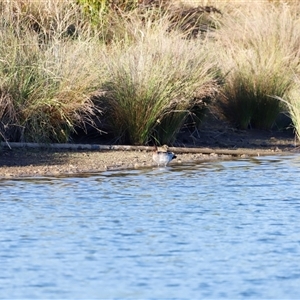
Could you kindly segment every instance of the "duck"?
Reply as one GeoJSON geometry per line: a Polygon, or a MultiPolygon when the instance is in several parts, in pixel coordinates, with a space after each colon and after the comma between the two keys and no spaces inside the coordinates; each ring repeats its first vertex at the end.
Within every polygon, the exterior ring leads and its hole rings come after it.
{"type": "Polygon", "coordinates": [[[162,165],[167,166],[167,164],[171,161],[176,158],[176,155],[168,150],[168,146],[166,145],[164,145],[158,149],[157,146],[155,146],[152,158],[153,158],[153,161],[157,163],[158,166],[162,165]]]}

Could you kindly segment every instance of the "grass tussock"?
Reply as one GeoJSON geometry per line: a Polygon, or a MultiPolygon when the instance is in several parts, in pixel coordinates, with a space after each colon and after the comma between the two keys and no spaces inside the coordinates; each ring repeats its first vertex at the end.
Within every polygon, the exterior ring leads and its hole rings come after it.
{"type": "Polygon", "coordinates": [[[288,112],[292,122],[297,140],[300,141],[300,79],[299,75],[295,75],[294,79],[295,83],[289,93],[285,98],[277,97],[276,98],[277,100],[282,102],[288,108],[288,112]]]}
{"type": "Polygon", "coordinates": [[[77,127],[103,126],[97,130],[107,129],[113,137],[113,142],[138,144],[161,143],[174,143],[178,132],[189,120],[197,127],[211,102],[217,96],[219,101],[215,105],[226,119],[240,128],[254,128],[271,129],[279,112],[289,109],[298,135],[299,129],[298,81],[300,69],[300,23],[299,19],[300,5],[297,1],[268,0],[251,2],[222,0],[142,1],[133,0],[121,1],[68,0],[30,1],[12,0],[0,2],[0,137],[9,141],[68,142],[77,127]]]}
{"type": "Polygon", "coordinates": [[[115,43],[108,48],[101,61],[105,62],[106,67],[105,71],[108,79],[103,87],[106,93],[101,102],[109,116],[109,124],[118,142],[138,144],[144,144],[154,140],[159,143],[172,143],[187,117],[195,106],[202,107],[204,98],[213,95],[215,86],[215,65],[210,59],[207,50],[200,40],[183,41],[182,37],[178,34],[167,34],[166,27],[168,23],[161,20],[157,24],[150,23],[146,26],[142,24],[133,24],[135,29],[135,43],[131,44],[115,43]]]}
{"type": "Polygon", "coordinates": [[[293,125],[295,132],[297,140],[300,141],[300,82],[298,78],[297,81],[298,85],[292,90],[288,98],[287,97],[288,101],[285,101],[282,99],[278,99],[285,102],[287,105],[289,109],[289,114],[292,120],[293,125]]]}
{"type": "MultiPolygon", "coordinates": [[[[99,79],[98,69],[94,69],[95,63],[94,57],[97,48],[92,39],[79,40],[61,39],[60,33],[56,31],[46,43],[40,44],[40,33],[24,25],[23,21],[10,17],[1,24],[0,45],[0,84],[1,114],[1,125],[2,137],[9,141],[66,142],[77,126],[84,126],[88,123],[93,123],[93,116],[97,113],[97,109],[90,99],[88,94],[95,90],[99,79]]],[[[40,22],[41,29],[46,29],[40,22]]]]}
{"type": "Polygon", "coordinates": [[[216,32],[217,46],[220,56],[220,64],[223,71],[227,75],[225,83],[221,93],[220,108],[225,117],[234,124],[242,128],[254,127],[264,129],[270,129],[282,107],[282,102],[271,96],[285,97],[294,84],[292,75],[298,65],[299,58],[300,32],[300,26],[297,14],[293,8],[285,4],[276,5],[266,2],[264,3],[251,3],[251,7],[247,5],[224,17],[222,28],[216,32]]]}

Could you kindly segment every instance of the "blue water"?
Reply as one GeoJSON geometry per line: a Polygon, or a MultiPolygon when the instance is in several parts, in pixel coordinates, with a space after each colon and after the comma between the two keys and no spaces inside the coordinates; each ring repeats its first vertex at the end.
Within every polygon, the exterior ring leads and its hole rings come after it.
{"type": "Polygon", "coordinates": [[[106,172],[90,176],[59,178],[43,178],[0,181],[0,299],[11,299],[218,299],[222,298],[233,299],[300,299],[300,156],[286,157],[279,156],[227,161],[202,162],[159,168],[106,172]]]}

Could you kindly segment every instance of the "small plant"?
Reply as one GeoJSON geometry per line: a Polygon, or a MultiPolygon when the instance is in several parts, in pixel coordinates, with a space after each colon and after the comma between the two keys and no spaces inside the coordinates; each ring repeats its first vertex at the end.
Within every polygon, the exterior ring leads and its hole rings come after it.
{"type": "Polygon", "coordinates": [[[82,8],[84,13],[90,20],[93,25],[97,25],[101,23],[101,19],[108,10],[109,8],[109,1],[107,0],[77,0],[77,4],[79,4],[82,8]]]}
{"type": "Polygon", "coordinates": [[[123,12],[131,11],[138,7],[138,0],[120,0],[122,1],[114,0],[77,0],[76,2],[79,6],[83,12],[83,14],[88,23],[92,25],[95,34],[99,36],[101,40],[105,42],[109,42],[116,36],[118,36],[118,31],[123,29],[117,27],[123,22],[127,20],[121,20],[123,12]]]}

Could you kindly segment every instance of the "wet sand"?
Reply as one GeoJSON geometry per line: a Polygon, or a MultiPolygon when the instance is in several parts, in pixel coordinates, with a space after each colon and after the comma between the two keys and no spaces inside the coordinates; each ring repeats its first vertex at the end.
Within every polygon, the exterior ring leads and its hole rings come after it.
{"type": "MultiPolygon", "coordinates": [[[[148,150],[85,150],[49,149],[19,148],[13,148],[11,149],[2,147],[0,151],[0,179],[24,177],[59,176],[64,176],[81,175],[89,173],[95,173],[110,170],[130,169],[148,167],[157,167],[152,160],[152,152],[148,150]]],[[[230,159],[234,157],[243,157],[265,155],[270,155],[287,154],[291,149],[286,149],[282,150],[277,147],[273,149],[263,149],[259,148],[251,149],[234,149],[190,148],[170,148],[176,153],[177,157],[169,165],[208,160],[225,159],[230,159]]]]}
{"type": "MultiPolygon", "coordinates": [[[[33,176],[37,177],[44,176],[58,176],[100,172],[110,170],[129,169],[156,166],[152,160],[152,153],[148,151],[61,151],[29,149],[16,149],[10,150],[6,149],[1,151],[0,164],[0,178],[7,178],[26,177],[33,176]]],[[[212,155],[196,153],[194,154],[181,154],[177,156],[177,159],[172,161],[171,164],[181,163],[189,161],[218,158],[218,155],[212,155]]]]}
{"type": "MultiPolygon", "coordinates": [[[[26,145],[2,142],[0,149],[0,179],[24,177],[59,176],[72,176],[111,170],[156,167],[152,159],[153,147],[125,146],[116,146],[102,145],[101,141],[91,141],[87,140],[82,144],[60,144],[47,145],[43,148],[38,145],[26,145]]],[[[202,126],[201,131],[191,132],[185,131],[180,134],[175,148],[170,148],[178,157],[169,164],[171,165],[208,160],[227,159],[252,156],[290,154],[300,151],[292,130],[265,131],[259,130],[237,130],[223,124],[218,124],[214,121],[202,126]]]]}

